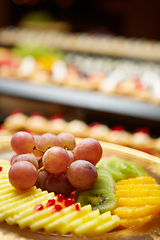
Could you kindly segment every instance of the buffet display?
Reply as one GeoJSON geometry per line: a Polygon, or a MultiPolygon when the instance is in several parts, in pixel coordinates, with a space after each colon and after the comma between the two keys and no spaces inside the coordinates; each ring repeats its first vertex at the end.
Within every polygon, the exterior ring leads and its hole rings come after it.
{"type": "Polygon", "coordinates": [[[24,130],[34,134],[42,135],[44,133],[49,132],[57,135],[62,132],[68,132],[79,138],[91,137],[101,141],[112,143],[140,150],[153,155],[160,156],[160,137],[155,138],[151,137],[150,133],[150,129],[147,127],[139,128],[135,129],[133,133],[126,131],[125,126],[119,125],[115,126],[111,128],[105,124],[98,122],[94,122],[89,125],[83,121],[78,119],[74,119],[70,121],[67,121],[64,116],[60,114],[56,114],[48,118],[44,117],[41,113],[37,112],[33,113],[29,116],[25,114],[19,110],[15,110],[6,117],[1,125],[0,132],[0,136],[12,136],[16,131],[24,130]]]}
{"type": "Polygon", "coordinates": [[[22,45],[8,49],[1,46],[0,53],[0,77],[2,78],[17,79],[30,82],[28,83],[43,85],[55,85],[90,91],[97,91],[103,94],[117,96],[126,96],[139,101],[143,101],[159,105],[160,103],[160,78],[159,63],[136,61],[124,59],[117,59],[106,56],[107,57],[97,56],[93,56],[68,52],[64,52],[39,46],[22,45]]]}

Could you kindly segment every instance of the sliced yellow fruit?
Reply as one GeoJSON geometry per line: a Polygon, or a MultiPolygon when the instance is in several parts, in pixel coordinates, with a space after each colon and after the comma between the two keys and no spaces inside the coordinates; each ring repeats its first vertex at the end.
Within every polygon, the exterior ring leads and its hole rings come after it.
{"type": "Polygon", "coordinates": [[[148,215],[146,216],[145,216],[141,218],[124,219],[121,219],[120,225],[124,227],[124,228],[128,228],[138,226],[140,227],[145,224],[151,221],[154,217],[153,215],[148,215]]]}
{"type": "Polygon", "coordinates": [[[85,234],[89,237],[93,237],[95,236],[104,234],[111,231],[119,226],[120,222],[120,218],[116,215],[112,215],[111,218],[111,220],[107,221],[102,224],[98,225],[96,228],[91,231],[90,231],[85,234]]]}
{"type": "Polygon", "coordinates": [[[117,208],[113,210],[113,213],[118,215],[121,218],[137,218],[142,217],[153,214],[158,213],[156,212],[160,211],[160,205],[145,205],[147,206],[133,207],[128,206],[126,207],[127,206],[121,207],[117,207],[117,208]]]}
{"type": "Polygon", "coordinates": [[[102,214],[94,219],[90,219],[92,220],[85,222],[87,223],[84,223],[79,226],[78,226],[74,229],[74,233],[79,236],[87,235],[90,233],[88,232],[94,231],[95,228],[100,225],[111,220],[111,214],[109,210],[108,212],[106,212],[102,214]]]}
{"type": "Polygon", "coordinates": [[[160,197],[158,196],[147,196],[145,197],[121,197],[119,198],[118,207],[127,206],[139,206],[148,205],[146,204],[151,205],[156,205],[160,204],[160,197]]]}
{"type": "Polygon", "coordinates": [[[150,176],[145,176],[141,177],[133,178],[123,179],[121,180],[116,183],[116,186],[120,185],[133,184],[155,184],[157,183],[155,179],[150,176]]]}
{"type": "MultiPolygon", "coordinates": [[[[45,229],[48,224],[53,222],[57,219],[59,219],[59,218],[64,216],[69,213],[75,211],[75,205],[72,205],[66,208],[63,208],[61,211],[57,212],[56,212],[53,214],[52,214],[46,218],[38,219],[34,222],[30,224],[29,225],[30,229],[33,231],[39,230],[41,229],[45,229]]],[[[79,205],[80,207],[80,204],[79,205]]]]}
{"type": "Polygon", "coordinates": [[[67,224],[66,224],[62,226],[61,227],[58,231],[58,233],[62,235],[66,234],[70,232],[73,232],[74,228],[72,227],[73,225],[69,223],[71,223],[76,220],[78,219],[78,220],[82,218],[91,212],[92,212],[92,210],[91,205],[87,205],[81,208],[81,210],[80,214],[77,210],[75,213],[76,217],[75,215],[74,219],[71,220],[73,221],[68,222],[67,220],[67,224]]]}
{"type": "Polygon", "coordinates": [[[158,189],[151,189],[145,188],[139,189],[141,188],[137,188],[133,189],[124,189],[116,190],[116,194],[120,197],[135,197],[140,196],[138,197],[151,196],[160,196],[160,190],[158,189]]]}

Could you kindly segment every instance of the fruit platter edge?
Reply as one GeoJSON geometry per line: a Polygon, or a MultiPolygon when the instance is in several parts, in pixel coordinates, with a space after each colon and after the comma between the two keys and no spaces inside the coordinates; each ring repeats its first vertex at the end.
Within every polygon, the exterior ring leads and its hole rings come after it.
{"type": "MultiPolygon", "coordinates": [[[[147,153],[146,153],[126,147],[106,142],[100,141],[103,149],[103,152],[107,154],[112,155],[118,156],[128,161],[133,162],[138,164],[146,170],[150,175],[156,179],[160,185],[160,159],[147,153]]],[[[126,239],[130,240],[135,239],[139,240],[140,239],[145,240],[152,239],[157,240],[155,239],[160,239],[160,217],[155,219],[155,220],[140,228],[137,227],[108,233],[102,236],[94,237],[91,239],[98,240],[122,240],[126,239]]],[[[3,221],[0,225],[0,240],[62,240],[66,239],[69,240],[88,239],[92,238],[70,236],[72,235],[59,236],[53,234],[51,235],[46,235],[42,232],[32,232],[28,229],[22,230],[16,226],[10,226],[3,221]]],[[[8,160],[13,153],[11,149],[10,144],[11,136],[2,136],[0,139],[0,159],[8,160]]],[[[81,140],[80,138],[76,138],[77,142],[81,140]]]]}

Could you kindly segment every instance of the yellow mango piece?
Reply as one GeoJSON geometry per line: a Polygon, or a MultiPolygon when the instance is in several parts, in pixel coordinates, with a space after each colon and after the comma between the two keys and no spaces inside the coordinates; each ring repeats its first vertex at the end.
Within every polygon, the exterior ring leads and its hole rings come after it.
{"type": "Polygon", "coordinates": [[[91,205],[87,205],[81,208],[81,213],[80,213],[77,211],[75,212],[76,216],[71,222],[67,222],[67,224],[63,225],[58,231],[58,233],[62,235],[66,234],[70,232],[73,232],[74,228],[73,230],[72,224],[69,224],[76,220],[82,218],[91,212],[92,212],[92,210],[91,205]]]}
{"type": "Polygon", "coordinates": [[[2,179],[0,182],[0,190],[3,189],[3,185],[8,184],[9,183],[9,179],[2,179]]]}
{"type": "Polygon", "coordinates": [[[100,225],[111,220],[111,212],[109,211],[107,212],[106,212],[102,214],[94,219],[90,220],[89,221],[84,223],[79,226],[77,226],[74,230],[74,234],[80,236],[87,235],[100,225]]]}
{"type": "Polygon", "coordinates": [[[54,221],[52,222],[48,222],[48,223],[45,227],[45,231],[48,233],[54,232],[58,232],[59,234],[59,229],[73,220],[74,220],[82,216],[83,216],[83,212],[82,207],[80,210],[76,210],[76,209],[73,211],[63,216],[61,216],[54,221]]]}
{"type": "MultiPolygon", "coordinates": [[[[74,231],[76,228],[76,227],[81,225],[82,224],[86,223],[91,220],[96,218],[101,215],[100,214],[100,213],[98,209],[95,210],[90,212],[84,216],[81,217],[66,224],[67,225],[62,227],[65,229],[64,231],[74,233],[74,231]]],[[[63,231],[63,229],[61,230],[63,231]]]]}
{"type": "MultiPolygon", "coordinates": [[[[33,231],[35,231],[41,229],[45,229],[48,224],[53,222],[57,219],[71,212],[75,211],[75,206],[74,204],[66,208],[64,208],[60,211],[58,212],[54,212],[56,213],[52,214],[46,218],[40,219],[38,219],[34,222],[29,225],[30,229],[33,231]]],[[[79,206],[81,205],[78,202],[79,206]]]]}
{"type": "MultiPolygon", "coordinates": [[[[34,210],[33,206],[31,207],[26,211],[20,212],[20,214],[19,215],[14,217],[14,221],[19,225],[19,227],[23,229],[24,228],[31,225],[33,223],[38,220],[43,219],[41,218],[46,218],[50,215],[53,214],[52,211],[52,210],[54,206],[46,207],[48,208],[43,208],[42,210],[34,212],[34,210]]],[[[46,200],[43,202],[40,203],[44,206],[46,206],[47,201],[46,200]]]]}
{"type": "Polygon", "coordinates": [[[33,198],[33,196],[29,196],[25,198],[10,204],[7,206],[6,210],[1,213],[0,214],[0,221],[6,220],[9,217],[15,217],[13,216],[19,214],[19,212],[23,209],[30,207],[28,206],[33,206],[33,207],[35,206],[44,199],[47,199],[48,196],[47,195],[45,192],[40,192],[36,194],[35,194],[33,198]]]}
{"type": "Polygon", "coordinates": [[[91,231],[90,231],[86,234],[88,237],[92,237],[104,234],[111,231],[116,228],[120,225],[120,218],[116,215],[112,215],[111,218],[111,220],[107,221],[102,224],[97,226],[96,228],[91,231]]]}
{"type": "Polygon", "coordinates": [[[121,218],[139,218],[144,217],[148,215],[155,214],[160,211],[160,205],[144,205],[146,206],[135,207],[127,206],[121,207],[117,207],[117,208],[113,210],[113,213],[117,215],[121,218]]]}
{"type": "Polygon", "coordinates": [[[158,196],[147,196],[145,197],[127,197],[123,198],[121,197],[119,198],[118,207],[127,206],[137,206],[152,205],[156,205],[160,204],[160,197],[158,196]]]}

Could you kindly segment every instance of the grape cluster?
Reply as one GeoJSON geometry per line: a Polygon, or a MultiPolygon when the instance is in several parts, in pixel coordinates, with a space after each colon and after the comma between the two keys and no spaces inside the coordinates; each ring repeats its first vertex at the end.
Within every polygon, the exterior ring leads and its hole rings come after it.
{"type": "Polygon", "coordinates": [[[72,192],[78,189],[86,190],[93,186],[97,180],[98,174],[95,166],[101,158],[102,154],[102,148],[99,142],[93,138],[85,138],[76,143],[76,139],[71,133],[63,132],[57,135],[46,133],[42,135],[31,135],[30,133],[23,131],[19,131],[12,136],[11,141],[11,147],[15,153],[10,160],[11,165],[8,174],[10,183],[16,188],[20,190],[25,190],[30,188],[35,185],[43,190],[57,194],[63,194],[66,198],[70,196],[72,192]]]}

